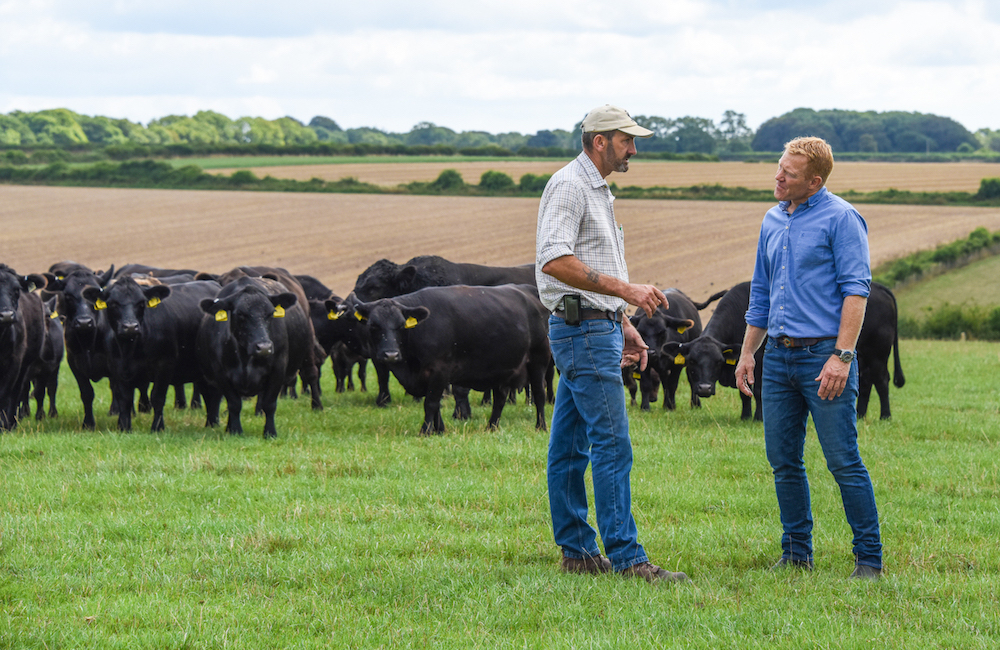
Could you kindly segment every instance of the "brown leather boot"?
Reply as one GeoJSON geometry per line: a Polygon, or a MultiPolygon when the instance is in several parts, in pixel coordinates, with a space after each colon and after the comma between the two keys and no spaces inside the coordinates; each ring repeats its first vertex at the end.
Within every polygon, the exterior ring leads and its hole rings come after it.
{"type": "Polygon", "coordinates": [[[666,582],[682,582],[690,580],[684,572],[671,572],[648,562],[644,562],[632,566],[620,572],[623,577],[632,578],[641,578],[651,583],[666,582]]]}
{"type": "Polygon", "coordinates": [[[562,557],[561,570],[568,573],[587,574],[594,574],[607,573],[612,570],[612,564],[609,559],[601,555],[591,557],[579,558],[562,557]]]}

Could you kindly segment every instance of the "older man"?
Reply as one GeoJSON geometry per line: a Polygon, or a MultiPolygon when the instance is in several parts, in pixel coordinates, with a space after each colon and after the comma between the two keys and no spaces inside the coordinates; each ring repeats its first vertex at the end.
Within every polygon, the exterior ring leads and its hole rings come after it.
{"type": "Polygon", "coordinates": [[[548,486],[555,541],[563,550],[562,570],[575,573],[601,573],[615,571],[626,577],[639,577],[651,582],[675,582],[688,579],[684,573],[671,572],[650,563],[640,543],[631,509],[630,476],[632,453],[620,366],[636,362],[645,367],[648,347],[623,313],[627,304],[637,305],[651,315],[658,305],[668,305],[664,294],[654,286],[630,283],[624,256],[623,231],[614,218],[613,199],[606,178],[613,172],[627,172],[636,137],[649,137],[653,133],[637,124],[623,109],[607,105],[593,109],[582,122],[583,153],[552,176],[544,191],[539,208],[536,243],[536,278],[542,302],[553,312],[549,322],[552,351],[560,376],[552,420],[548,459],[548,486]],[[596,518],[607,557],[601,555],[596,539],[597,532],[587,523],[588,507],[584,476],[588,464],[592,465],[596,518]]]}
{"type": "Polygon", "coordinates": [[[833,168],[832,150],[821,138],[798,138],[788,143],[779,161],[774,195],[780,202],[766,213],[761,228],[746,320],[747,328],[736,372],[738,387],[749,396],[754,375],[754,353],[766,339],[761,391],[767,458],[772,468],[783,530],[781,558],[773,568],[813,569],[812,520],[809,491],[803,456],[807,417],[811,414],[828,467],[838,483],[847,520],[852,528],[855,568],[850,578],[878,579],[882,571],[882,546],[872,482],[858,450],[855,406],[858,393],[858,368],[854,350],[864,319],[871,278],[866,222],[852,205],[829,192],[824,185],[833,168]]]}

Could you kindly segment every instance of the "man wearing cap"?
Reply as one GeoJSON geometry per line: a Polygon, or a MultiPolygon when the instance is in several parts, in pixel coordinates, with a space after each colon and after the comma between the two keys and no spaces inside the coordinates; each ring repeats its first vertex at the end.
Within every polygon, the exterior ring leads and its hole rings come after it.
{"type": "Polygon", "coordinates": [[[766,339],[761,388],[766,456],[772,468],[782,527],[782,555],[773,569],[813,569],[812,520],[808,482],[803,457],[807,418],[810,414],[829,469],[838,484],[847,520],[852,529],[855,568],[850,578],[878,579],[882,570],[882,547],[872,481],[859,453],[856,420],[858,374],[855,347],[864,319],[871,281],[867,224],[851,204],[830,193],[824,186],[835,162],[829,144],[817,137],[803,137],[788,142],[779,161],[774,194],[780,202],[766,213],[761,227],[746,319],[747,327],[736,374],[737,384],[744,394],[751,395],[756,351],[766,339]]]}
{"type": "Polygon", "coordinates": [[[594,574],[614,571],[623,576],[643,578],[651,582],[676,582],[688,579],[684,573],[671,572],[650,563],[638,539],[636,523],[631,512],[630,473],[632,458],[621,366],[636,363],[645,368],[648,348],[623,312],[627,304],[638,306],[651,316],[658,305],[668,306],[665,295],[653,285],[630,284],[624,256],[622,227],[614,220],[613,197],[605,179],[613,172],[627,172],[629,158],[636,153],[634,138],[652,136],[652,132],[638,125],[623,109],[608,105],[593,109],[583,121],[582,154],[551,177],[541,198],[536,235],[536,279],[541,300],[553,313],[549,321],[551,348],[560,376],[552,420],[547,466],[548,487],[555,542],[563,549],[562,571],[594,574]],[[592,466],[596,519],[607,557],[601,555],[596,539],[597,533],[587,522],[588,506],[584,476],[588,463],[592,466]]]}

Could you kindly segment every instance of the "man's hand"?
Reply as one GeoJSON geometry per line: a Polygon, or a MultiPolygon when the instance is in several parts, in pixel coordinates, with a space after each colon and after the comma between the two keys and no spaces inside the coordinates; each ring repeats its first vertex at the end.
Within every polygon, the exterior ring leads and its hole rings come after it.
{"type": "Polygon", "coordinates": [[[746,396],[753,397],[753,386],[754,382],[755,362],[754,356],[752,353],[748,355],[742,354],[741,355],[735,370],[735,374],[736,384],[739,390],[746,396]]]}
{"type": "Polygon", "coordinates": [[[821,399],[832,400],[841,395],[846,387],[851,367],[851,364],[845,363],[835,356],[831,356],[824,365],[820,375],[815,379],[820,383],[818,391],[818,395],[821,399]]]}
{"type": "Polygon", "coordinates": [[[620,297],[630,304],[634,305],[642,309],[646,312],[647,316],[651,318],[659,305],[662,305],[665,309],[669,307],[668,300],[661,290],[652,285],[636,284],[628,284],[626,289],[620,297]]]}
{"type": "Polygon", "coordinates": [[[637,364],[641,372],[646,368],[648,361],[648,347],[643,340],[641,336],[632,324],[628,317],[624,317],[622,322],[623,328],[624,341],[621,365],[622,368],[632,364],[637,364]]]}

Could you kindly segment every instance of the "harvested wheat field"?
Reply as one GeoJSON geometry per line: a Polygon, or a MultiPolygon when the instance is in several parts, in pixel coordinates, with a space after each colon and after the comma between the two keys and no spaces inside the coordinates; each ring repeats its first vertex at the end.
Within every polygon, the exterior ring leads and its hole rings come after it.
{"type": "MultiPolygon", "coordinates": [[[[318,165],[256,167],[251,170],[260,177],[267,175],[283,179],[308,180],[314,177],[332,181],[352,176],[360,181],[390,187],[415,181],[430,182],[446,169],[457,169],[468,183],[477,184],[485,171],[494,170],[508,174],[516,181],[526,173],[540,175],[553,173],[565,164],[566,160],[511,161],[497,159],[488,161],[427,163],[383,162],[318,165]]],[[[1000,177],[1000,165],[993,163],[915,163],[839,162],[827,184],[833,192],[852,190],[867,192],[892,188],[913,191],[977,191],[983,178],[1000,177]]],[[[679,187],[720,184],[729,187],[745,187],[751,189],[773,189],[774,163],[645,161],[634,158],[626,175],[615,175],[610,179],[620,185],[679,187]]],[[[218,169],[211,173],[231,174],[235,169],[218,169]]]]}
{"type": "MultiPolygon", "coordinates": [[[[538,199],[186,191],[0,186],[0,260],[23,273],[44,271],[55,261],[74,260],[96,269],[133,263],[221,272],[242,264],[282,266],[297,274],[313,274],[342,296],[350,291],[358,274],[381,257],[400,262],[421,254],[438,254],[455,261],[514,266],[533,261],[538,199]]],[[[753,203],[623,200],[616,202],[616,214],[625,231],[627,257],[633,281],[680,288],[696,299],[750,277],[760,221],[769,204],[753,203]]],[[[1000,209],[868,205],[859,207],[869,224],[872,258],[876,263],[963,237],[978,226],[1000,231],[1000,209]]]]}

